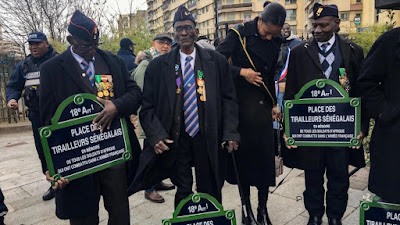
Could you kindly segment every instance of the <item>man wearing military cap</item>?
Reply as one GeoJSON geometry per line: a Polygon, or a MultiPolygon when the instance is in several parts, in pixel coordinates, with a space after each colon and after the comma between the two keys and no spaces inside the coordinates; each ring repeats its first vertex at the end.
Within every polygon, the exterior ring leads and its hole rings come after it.
{"type": "MultiPolygon", "coordinates": [[[[22,61],[16,65],[14,72],[9,81],[6,87],[6,95],[8,108],[16,110],[18,109],[18,101],[22,93],[25,101],[25,104],[28,108],[28,117],[32,124],[32,127],[36,150],[38,154],[41,164],[43,174],[47,169],[44,153],[42,147],[38,130],[40,126],[39,101],[39,96],[38,94],[41,86],[39,80],[40,76],[39,67],[47,60],[53,57],[57,54],[49,43],[45,34],[39,31],[35,31],[28,34],[29,49],[31,53],[22,61]]],[[[50,186],[47,192],[43,195],[42,199],[46,201],[54,198],[54,192],[50,186]]]]}
{"type": "MultiPolygon", "coordinates": [[[[66,38],[71,46],[61,54],[44,64],[41,69],[41,84],[47,87],[40,90],[41,120],[44,125],[49,125],[51,119],[60,103],[70,96],[81,93],[91,93],[102,97],[98,91],[93,78],[95,74],[104,74],[112,76],[113,89],[109,93],[109,100],[97,99],[104,104],[104,108],[93,121],[97,126],[101,126],[100,130],[107,130],[115,117],[124,117],[128,119],[129,115],[136,113],[141,103],[141,90],[131,78],[122,59],[109,52],[98,49],[99,43],[99,31],[95,22],[77,10],[71,18],[68,30],[72,34],[66,38]]],[[[56,216],[62,219],[69,219],[71,224],[93,225],[99,223],[98,213],[100,196],[103,196],[104,204],[109,216],[108,224],[115,225],[125,225],[130,224],[127,188],[127,178],[126,167],[134,167],[137,150],[140,154],[140,147],[135,135],[133,126],[128,122],[128,130],[133,153],[133,160],[124,164],[120,164],[70,182],[62,178],[52,187],[56,190],[56,216]]],[[[48,176],[49,182],[54,179],[48,176]]]]}
{"type": "MultiPolygon", "coordinates": [[[[312,31],[313,37],[308,42],[300,44],[293,48],[290,55],[285,94],[284,99],[291,100],[305,84],[314,79],[329,79],[339,83],[353,97],[359,96],[356,87],[356,81],[364,58],[362,49],[350,41],[343,39],[336,33],[339,29],[340,21],[338,17],[338,9],[336,5],[322,5],[316,2],[313,9],[312,31]]],[[[364,157],[362,148],[358,149],[351,149],[344,147],[303,147],[289,146],[283,152],[284,162],[286,166],[305,170],[305,183],[304,200],[305,206],[310,216],[308,225],[319,225],[326,209],[329,225],[339,225],[346,209],[348,199],[349,177],[348,168],[349,164],[359,167],[365,166],[364,157]],[[328,191],[324,192],[324,176],[326,170],[328,191]],[[326,193],[326,207],[324,205],[326,193]]],[[[362,132],[357,136],[360,140],[368,130],[368,120],[363,115],[362,122],[362,132]]]]}
{"type": "MultiPolygon", "coordinates": [[[[192,193],[193,180],[191,167],[193,162],[195,168],[197,191],[210,194],[221,203],[221,190],[223,183],[224,154],[220,144],[226,141],[229,152],[237,148],[239,137],[237,130],[238,122],[238,114],[234,87],[227,61],[223,56],[212,50],[202,48],[195,44],[198,34],[195,19],[184,6],[180,6],[174,16],[174,39],[179,45],[170,52],[155,58],[151,61],[145,73],[143,103],[140,115],[140,121],[146,134],[147,147],[142,154],[148,159],[155,158],[155,174],[165,173],[177,187],[175,198],[175,207],[183,199],[192,193]]],[[[161,177],[145,176],[151,185],[161,177]]]]}

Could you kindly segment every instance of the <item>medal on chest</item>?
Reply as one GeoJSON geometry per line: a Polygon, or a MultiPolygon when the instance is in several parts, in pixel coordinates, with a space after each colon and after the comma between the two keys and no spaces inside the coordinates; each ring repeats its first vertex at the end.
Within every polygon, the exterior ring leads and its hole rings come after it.
{"type": "Polygon", "coordinates": [[[339,68],[340,75],[339,78],[339,82],[343,88],[344,88],[346,92],[349,92],[350,90],[351,89],[349,80],[347,76],[346,69],[344,68],[339,68]]]}
{"type": "Polygon", "coordinates": [[[180,95],[179,94],[181,93],[181,77],[180,77],[178,72],[179,68],[179,66],[177,63],[175,66],[175,70],[176,84],[177,88],[176,90],[176,94],[180,95]]]}
{"type": "Polygon", "coordinates": [[[199,95],[200,101],[206,101],[206,94],[204,78],[203,71],[199,70],[197,72],[197,80],[196,78],[197,84],[197,91],[199,95]]]}
{"type": "Polygon", "coordinates": [[[114,97],[113,87],[112,76],[110,75],[95,75],[95,83],[98,93],[97,91],[97,96],[104,99],[109,100],[109,99],[114,97]]]}

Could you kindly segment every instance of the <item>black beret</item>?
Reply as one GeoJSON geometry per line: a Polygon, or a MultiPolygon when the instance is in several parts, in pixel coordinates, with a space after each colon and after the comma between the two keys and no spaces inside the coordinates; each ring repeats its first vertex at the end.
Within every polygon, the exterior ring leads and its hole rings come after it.
{"type": "Polygon", "coordinates": [[[96,24],[93,20],[86,16],[78,10],[76,10],[72,16],[70,20],[70,23],[68,27],[68,30],[72,36],[73,36],[86,41],[91,42],[95,41],[99,39],[99,32],[96,24]]]}
{"type": "Polygon", "coordinates": [[[187,8],[182,5],[178,7],[178,9],[174,16],[173,25],[178,21],[189,20],[193,22],[196,25],[195,19],[194,18],[188,10],[187,8]]]}
{"type": "Polygon", "coordinates": [[[313,19],[316,20],[323,17],[327,16],[331,16],[339,18],[338,13],[338,7],[335,5],[322,5],[318,3],[315,3],[313,7],[313,19]]]}

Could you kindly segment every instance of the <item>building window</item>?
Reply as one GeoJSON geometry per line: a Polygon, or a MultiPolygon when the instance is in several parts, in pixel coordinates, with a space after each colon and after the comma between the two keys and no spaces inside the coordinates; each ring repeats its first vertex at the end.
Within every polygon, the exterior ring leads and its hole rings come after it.
{"type": "Polygon", "coordinates": [[[286,10],[286,20],[292,21],[290,20],[296,20],[296,9],[288,9],[290,10],[286,10]]]}
{"type": "Polygon", "coordinates": [[[358,0],[355,2],[359,3],[362,3],[362,0],[358,0]]]}
{"type": "Polygon", "coordinates": [[[244,22],[251,21],[252,17],[251,19],[251,13],[245,13],[244,16],[243,22],[244,20],[244,22]]]}
{"type": "Polygon", "coordinates": [[[209,20],[207,20],[207,28],[209,25],[209,20]]]}
{"type": "Polygon", "coordinates": [[[340,13],[340,19],[344,21],[348,21],[349,19],[349,13],[340,13]]]}
{"type": "Polygon", "coordinates": [[[251,3],[253,1],[251,0],[243,0],[243,3],[251,3]]]}
{"type": "Polygon", "coordinates": [[[296,4],[296,0],[285,0],[285,3],[286,5],[291,4],[296,4]]]}
{"type": "Polygon", "coordinates": [[[233,13],[228,13],[227,15],[227,19],[228,21],[232,21],[235,20],[235,14],[233,13]]]}
{"type": "Polygon", "coordinates": [[[234,2],[234,0],[226,0],[226,4],[233,4],[234,2]]]}
{"type": "Polygon", "coordinates": [[[210,11],[209,10],[209,6],[206,6],[206,12],[210,11]]]}

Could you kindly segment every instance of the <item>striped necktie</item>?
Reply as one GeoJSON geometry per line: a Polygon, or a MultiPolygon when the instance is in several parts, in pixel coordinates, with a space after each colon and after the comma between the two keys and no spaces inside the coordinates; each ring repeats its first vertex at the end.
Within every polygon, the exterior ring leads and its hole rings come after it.
{"type": "Polygon", "coordinates": [[[198,133],[199,129],[198,109],[197,105],[197,101],[196,86],[194,72],[190,62],[193,58],[191,56],[187,56],[185,60],[184,75],[183,79],[184,83],[184,111],[185,127],[185,131],[190,135],[188,136],[194,137],[198,133]]]}
{"type": "Polygon", "coordinates": [[[84,67],[84,71],[88,77],[90,82],[93,87],[94,85],[94,77],[93,73],[90,69],[89,63],[85,60],[84,59],[81,63],[84,67]]]}

